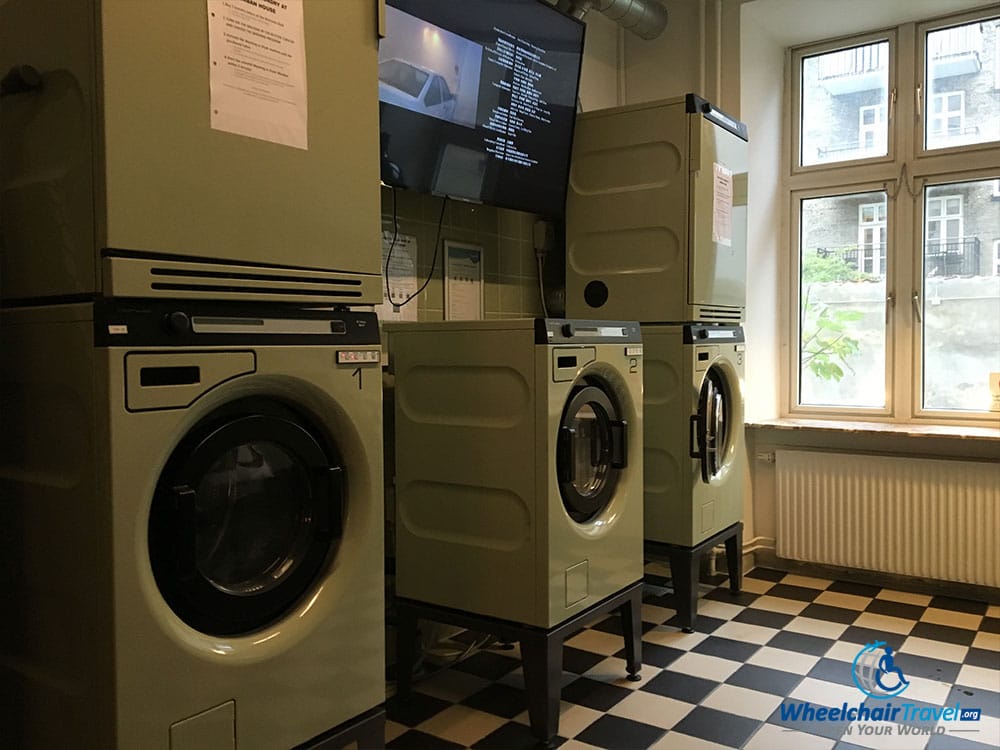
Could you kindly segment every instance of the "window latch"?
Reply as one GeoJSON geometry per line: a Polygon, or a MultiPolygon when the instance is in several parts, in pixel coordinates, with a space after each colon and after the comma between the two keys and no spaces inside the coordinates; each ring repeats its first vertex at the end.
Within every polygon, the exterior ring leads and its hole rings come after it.
{"type": "Polygon", "coordinates": [[[912,303],[915,316],[918,323],[922,323],[922,315],[920,299],[920,295],[918,291],[914,291],[912,297],[912,303]]]}
{"type": "Polygon", "coordinates": [[[890,291],[886,297],[886,312],[885,316],[887,326],[890,322],[891,313],[895,306],[896,296],[894,292],[890,291]]]}
{"type": "Polygon", "coordinates": [[[916,113],[918,117],[922,117],[922,84],[918,84],[916,88],[915,95],[915,103],[916,113]]]}

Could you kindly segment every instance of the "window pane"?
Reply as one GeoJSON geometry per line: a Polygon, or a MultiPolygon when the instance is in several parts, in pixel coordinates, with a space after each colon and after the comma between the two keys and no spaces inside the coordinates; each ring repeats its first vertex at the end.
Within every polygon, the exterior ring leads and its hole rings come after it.
{"type": "Polygon", "coordinates": [[[925,126],[925,148],[936,149],[1000,140],[1000,101],[997,97],[998,63],[994,51],[998,49],[999,19],[994,18],[930,32],[926,36],[926,82],[927,100],[925,126]]]}
{"type": "Polygon", "coordinates": [[[886,193],[880,192],[801,200],[800,275],[799,317],[800,321],[799,374],[799,402],[803,405],[885,407],[886,334],[885,330],[886,268],[886,193]]]}
{"type": "Polygon", "coordinates": [[[884,41],[804,58],[802,62],[801,81],[801,146],[800,163],[804,166],[887,155],[887,116],[889,43],[884,41]]]}
{"type": "Polygon", "coordinates": [[[988,373],[1000,371],[1000,268],[997,255],[1000,244],[1000,211],[993,195],[993,179],[933,186],[925,190],[922,315],[923,343],[922,361],[923,405],[924,409],[987,411],[990,401],[988,373]]]}

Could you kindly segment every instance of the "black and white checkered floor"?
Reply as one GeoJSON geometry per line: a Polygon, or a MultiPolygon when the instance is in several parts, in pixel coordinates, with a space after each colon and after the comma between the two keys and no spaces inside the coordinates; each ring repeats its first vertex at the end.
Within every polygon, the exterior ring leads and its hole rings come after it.
{"type": "MultiPolygon", "coordinates": [[[[626,681],[622,641],[617,616],[604,618],[566,641],[559,735],[551,745],[563,748],[661,748],[665,750],[812,750],[865,748],[879,750],[994,750],[1000,746],[1000,605],[908,593],[867,585],[807,577],[759,568],[745,576],[742,594],[731,594],[723,576],[703,587],[695,633],[685,634],[676,625],[669,582],[658,563],[647,565],[643,612],[643,667],[639,683],[626,681]],[[875,708],[888,701],[867,698],[854,683],[852,664],[861,647],[882,640],[895,650],[895,661],[911,684],[889,703],[911,705],[915,716],[922,709],[959,705],[964,709],[982,709],[979,721],[934,720],[916,721],[807,721],[782,718],[781,704],[841,707],[844,703],[875,708]],[[928,734],[907,733],[915,725],[928,734]]],[[[537,745],[529,730],[519,653],[515,649],[483,651],[416,684],[407,704],[388,703],[387,748],[498,748],[509,750],[537,745]]]]}

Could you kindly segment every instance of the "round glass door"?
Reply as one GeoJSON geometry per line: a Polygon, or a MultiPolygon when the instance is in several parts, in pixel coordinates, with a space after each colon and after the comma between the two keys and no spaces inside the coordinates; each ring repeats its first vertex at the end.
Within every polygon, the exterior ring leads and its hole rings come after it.
{"type": "Polygon", "coordinates": [[[292,608],[320,575],[341,536],[343,472],[332,450],[303,416],[275,401],[251,400],[233,403],[198,423],[174,451],[159,481],[151,510],[148,537],[152,571],[162,594],[175,613],[194,629],[213,635],[230,635],[262,629],[292,608]]]}
{"type": "Polygon", "coordinates": [[[724,374],[718,366],[711,366],[707,372],[699,393],[697,413],[691,417],[694,428],[694,440],[697,445],[697,449],[692,448],[691,457],[700,460],[700,471],[703,482],[708,483],[719,476],[725,467],[728,455],[731,432],[734,427],[730,422],[734,415],[731,389],[729,388],[724,374]]]}
{"type": "Polygon", "coordinates": [[[587,384],[574,389],[564,410],[557,438],[556,465],[561,497],[567,513],[578,523],[585,523],[600,514],[613,499],[620,469],[626,467],[626,423],[619,418],[618,410],[604,389],[598,384],[587,384]]]}

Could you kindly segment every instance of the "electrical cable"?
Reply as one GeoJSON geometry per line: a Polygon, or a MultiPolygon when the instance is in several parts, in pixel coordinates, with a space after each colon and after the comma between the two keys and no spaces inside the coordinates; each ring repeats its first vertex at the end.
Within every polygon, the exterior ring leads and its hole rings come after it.
{"type": "Polygon", "coordinates": [[[384,272],[386,299],[387,304],[392,304],[389,280],[389,266],[393,250],[398,238],[398,229],[396,187],[392,185],[391,189],[392,199],[392,211],[393,235],[386,258],[384,272]]]}
{"type": "Polygon", "coordinates": [[[542,254],[536,252],[536,258],[538,270],[539,289],[542,312],[545,318],[549,318],[545,297],[543,274],[543,258],[542,254]]]}
{"type": "Polygon", "coordinates": [[[431,267],[428,276],[420,287],[411,295],[397,305],[394,304],[394,310],[402,307],[418,296],[427,286],[432,279],[436,266],[436,261],[438,256],[443,219],[448,198],[446,194],[442,199],[441,209],[438,222],[431,267]]]}

